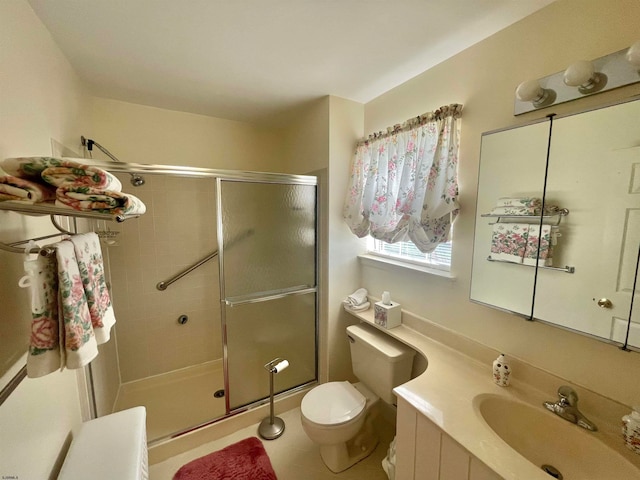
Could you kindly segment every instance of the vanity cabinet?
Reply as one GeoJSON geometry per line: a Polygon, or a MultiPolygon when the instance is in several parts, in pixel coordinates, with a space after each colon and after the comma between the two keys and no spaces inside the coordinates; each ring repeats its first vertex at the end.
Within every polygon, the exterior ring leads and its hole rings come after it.
{"type": "Polygon", "coordinates": [[[475,457],[402,398],[398,396],[396,450],[396,480],[500,480],[503,479],[475,457]]]}

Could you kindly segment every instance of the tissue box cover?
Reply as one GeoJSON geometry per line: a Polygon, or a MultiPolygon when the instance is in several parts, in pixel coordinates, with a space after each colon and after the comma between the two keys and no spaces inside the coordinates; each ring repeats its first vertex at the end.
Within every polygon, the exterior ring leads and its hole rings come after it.
{"type": "Polygon", "coordinates": [[[390,305],[386,305],[380,302],[375,303],[374,308],[374,321],[377,325],[389,329],[401,325],[401,311],[400,304],[392,301],[390,305]]]}

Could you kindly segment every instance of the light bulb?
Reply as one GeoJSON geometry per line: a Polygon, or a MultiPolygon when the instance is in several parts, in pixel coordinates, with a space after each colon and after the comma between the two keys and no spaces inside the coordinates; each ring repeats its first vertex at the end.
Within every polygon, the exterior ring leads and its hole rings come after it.
{"type": "Polygon", "coordinates": [[[587,89],[591,88],[598,81],[596,73],[594,68],[592,62],[583,60],[570,65],[564,72],[564,83],[569,86],[580,87],[587,89]]]}
{"type": "Polygon", "coordinates": [[[626,54],[626,58],[629,63],[635,67],[640,69],[640,41],[637,41],[629,48],[626,54]]]}
{"type": "Polygon", "coordinates": [[[542,88],[537,80],[529,80],[521,83],[516,89],[516,96],[520,101],[527,102],[531,102],[535,104],[541,103],[545,100],[546,96],[546,91],[542,88]]]}

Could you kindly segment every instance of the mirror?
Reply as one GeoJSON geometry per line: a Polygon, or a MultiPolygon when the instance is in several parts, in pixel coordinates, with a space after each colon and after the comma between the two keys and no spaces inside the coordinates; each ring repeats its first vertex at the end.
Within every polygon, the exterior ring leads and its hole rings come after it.
{"type": "Polygon", "coordinates": [[[640,101],[636,100],[582,113],[483,135],[482,141],[471,291],[472,300],[616,343],[640,348],[640,314],[631,310],[638,259],[640,240],[640,129],[636,126],[640,113],[640,101]],[[534,233],[550,234],[548,251],[542,234],[536,261],[520,262],[513,257],[501,262],[487,261],[487,257],[501,250],[495,247],[498,224],[507,233],[522,230],[521,223],[537,223],[534,233]],[[541,198],[545,216],[513,217],[486,217],[505,198],[541,198]],[[543,177],[547,167],[546,183],[543,177]],[[550,259],[543,259],[548,252],[550,259]]]}
{"type": "Polygon", "coordinates": [[[547,152],[550,122],[545,121],[525,128],[516,128],[483,135],[481,150],[481,167],[479,175],[479,183],[471,290],[471,299],[492,306],[528,317],[532,315],[532,305],[535,274],[535,268],[527,268],[509,261],[507,250],[511,247],[495,248],[494,235],[509,236],[508,242],[516,243],[513,235],[502,229],[502,225],[508,226],[530,221],[534,222],[540,217],[520,218],[508,216],[502,217],[490,213],[497,210],[499,199],[509,197],[542,198],[544,182],[545,162],[547,152]]]}

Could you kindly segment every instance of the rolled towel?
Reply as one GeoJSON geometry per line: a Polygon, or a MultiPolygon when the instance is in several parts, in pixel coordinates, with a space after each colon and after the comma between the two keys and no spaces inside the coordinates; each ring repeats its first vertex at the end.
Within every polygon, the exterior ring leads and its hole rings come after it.
{"type": "Polygon", "coordinates": [[[351,294],[347,296],[343,303],[348,306],[352,307],[361,305],[368,301],[367,297],[368,291],[364,288],[360,288],[351,294]]]}
{"type": "Polygon", "coordinates": [[[122,188],[122,184],[114,175],[98,167],[80,164],[72,161],[64,160],[57,166],[52,166],[47,168],[41,172],[41,176],[44,181],[57,187],[68,186],[80,187],[85,186],[105,190],[121,192],[122,188]]]}
{"type": "Polygon", "coordinates": [[[142,201],[133,195],[115,191],[103,190],[89,187],[61,186],[56,191],[56,205],[59,206],[72,208],[80,211],[90,211],[101,213],[116,215],[126,214],[127,215],[143,215],[146,211],[146,206],[142,201]]]}
{"type": "Polygon", "coordinates": [[[13,200],[34,203],[47,201],[55,199],[55,191],[51,186],[45,185],[29,180],[9,175],[0,175],[0,201],[9,200],[13,200]]]}

